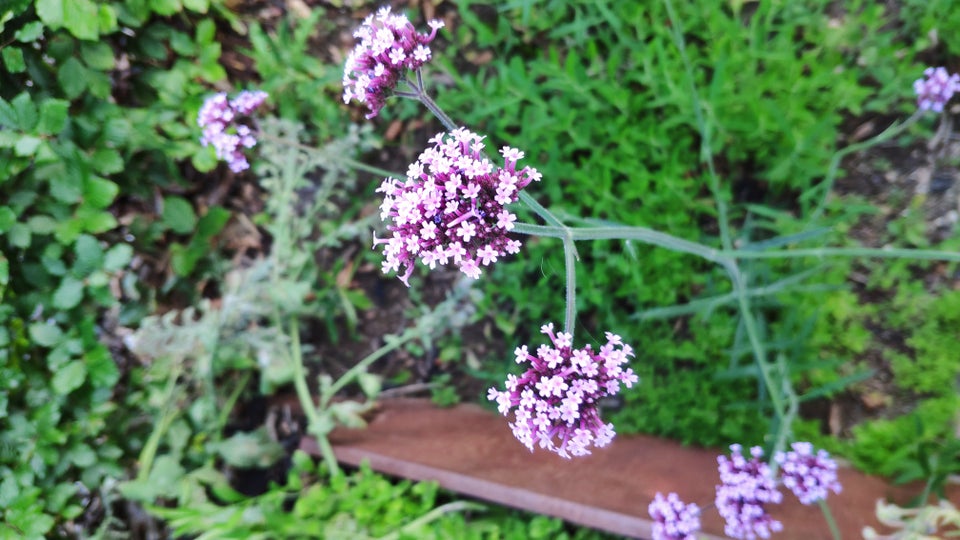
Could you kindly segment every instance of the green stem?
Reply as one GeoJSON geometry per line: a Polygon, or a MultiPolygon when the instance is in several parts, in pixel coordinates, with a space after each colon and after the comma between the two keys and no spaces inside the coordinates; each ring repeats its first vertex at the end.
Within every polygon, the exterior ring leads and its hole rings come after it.
{"type": "Polygon", "coordinates": [[[690,93],[692,97],[692,107],[701,138],[700,159],[708,166],[708,177],[709,187],[717,205],[718,221],[721,239],[721,244],[725,250],[730,250],[733,246],[728,217],[728,212],[725,200],[721,191],[712,156],[710,131],[706,122],[698,90],[696,86],[692,64],[687,54],[680,21],[676,14],[671,0],[664,0],[670,23],[670,27],[673,38],[682,60],[690,93]]]}
{"type": "Polygon", "coordinates": [[[403,536],[408,536],[415,537],[414,533],[416,529],[432,522],[446,514],[456,512],[471,510],[485,510],[484,506],[479,504],[465,501],[458,501],[456,502],[448,503],[435,508],[418,518],[395,531],[379,538],[379,540],[397,540],[403,536]]]}
{"type": "Polygon", "coordinates": [[[321,455],[332,476],[338,476],[342,473],[327,437],[327,430],[323,427],[325,423],[319,412],[324,406],[316,406],[307,384],[305,368],[303,364],[302,346],[300,342],[298,321],[295,317],[291,317],[290,326],[290,333],[293,376],[293,381],[297,396],[308,422],[308,433],[314,436],[320,449],[321,455]]]}
{"type": "Polygon", "coordinates": [[[817,192],[821,192],[820,200],[810,217],[811,222],[815,221],[822,216],[830,193],[833,189],[842,159],[850,154],[868,149],[884,142],[898,135],[916,122],[925,112],[917,109],[908,119],[901,123],[895,123],[873,138],[849,145],[835,152],[829,165],[827,173],[823,181],[814,190],[808,191],[809,195],[802,196],[801,200],[808,198],[817,192]]]}
{"type": "Polygon", "coordinates": [[[177,382],[182,372],[182,359],[170,360],[176,363],[169,376],[164,393],[164,404],[160,417],[138,457],[139,470],[137,476],[137,481],[144,482],[148,478],[162,438],[174,420],[179,414],[179,409],[173,405],[178,388],[177,382]]]}
{"type": "Polygon", "coordinates": [[[740,260],[755,259],[781,259],[811,257],[821,258],[832,257],[899,259],[934,260],[941,261],[960,262],[960,253],[943,251],[893,248],[828,248],[790,249],[778,249],[765,251],[735,250],[719,252],[719,256],[733,258],[740,260]]]}
{"type": "Polygon", "coordinates": [[[375,361],[409,341],[423,334],[421,331],[409,330],[402,335],[398,336],[389,343],[381,347],[360,361],[333,383],[325,394],[320,397],[320,408],[325,409],[336,394],[340,390],[345,386],[356,379],[360,375],[366,372],[368,367],[375,361]]]}
{"type": "Polygon", "coordinates": [[[830,529],[832,536],[834,540],[841,540],[841,534],[834,517],[825,499],[818,500],[818,504],[830,529]]]}
{"type": "Polygon", "coordinates": [[[573,240],[568,236],[563,240],[566,278],[566,304],[564,326],[564,331],[572,336],[574,335],[576,311],[576,249],[573,240]]]}
{"type": "MultiPolygon", "coordinates": [[[[405,175],[374,166],[343,156],[337,156],[337,162],[352,169],[365,172],[379,176],[386,177],[403,178],[405,175]]],[[[257,136],[264,140],[268,140],[282,146],[291,147],[313,154],[322,154],[322,149],[316,147],[303,144],[298,141],[275,136],[261,132],[257,136]]]]}

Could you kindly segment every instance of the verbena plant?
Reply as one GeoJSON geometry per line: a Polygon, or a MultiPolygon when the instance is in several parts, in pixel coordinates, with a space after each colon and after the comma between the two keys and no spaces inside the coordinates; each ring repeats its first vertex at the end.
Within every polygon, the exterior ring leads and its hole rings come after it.
{"type": "MultiPolygon", "coordinates": [[[[430,268],[451,263],[472,279],[480,278],[486,267],[521,250],[521,244],[507,232],[561,239],[566,289],[563,332],[555,332],[552,322],[541,327],[554,346],[541,345],[533,355],[524,345],[515,349],[516,362],[532,366],[520,376],[508,375],[506,392],[491,388],[488,396],[506,416],[516,407],[512,428],[517,438],[531,450],[537,445],[566,457],[590,454],[590,446],[605,447],[614,436],[613,425],[602,422],[597,407],[599,400],[637,382],[637,375],[625,365],[634,352],[618,335],[606,332],[607,342],[597,350],[572,348],[577,310],[577,241],[617,239],[642,243],[697,257],[722,269],[731,283],[728,301],[737,307],[745,339],[772,413],[770,446],[776,458],[771,469],[759,460],[763,449],[754,447],[750,461],[742,457],[736,444],[732,461],[722,461],[716,504],[727,523],[726,533],[738,537],[766,536],[781,526],[766,513],[765,505],[781,502],[776,482],[783,482],[805,504],[820,502],[835,537],[839,534],[823,502],[828,490],[839,491],[834,464],[823,451],[814,454],[809,443],[794,443],[792,452],[784,452],[801,399],[794,389],[786,351],[769,356],[761,319],[751,302],[756,293],[744,261],[790,259],[814,256],[960,260],[955,253],[920,250],[822,247],[804,249],[786,247],[819,236],[809,230],[743,247],[735,245],[729,204],[721,186],[713,152],[715,120],[707,116],[678,16],[669,0],[663,4],[670,22],[669,33],[683,69],[681,83],[689,88],[690,108],[699,137],[704,180],[713,198],[720,245],[711,246],[643,227],[576,219],[587,226],[570,226],[534,199],[525,189],[544,177],[535,167],[518,165],[525,153],[505,145],[500,151],[504,165],[498,167],[485,156],[485,138],[458,126],[428,94],[421,69],[433,57],[430,45],[443,23],[431,20],[429,33],[418,34],[406,18],[384,8],[369,17],[355,35],[361,41],[347,59],[344,100],[365,103],[369,119],[378,115],[390,96],[408,97],[421,103],[449,130],[430,139],[430,145],[406,171],[406,180],[387,177],[378,191],[384,193],[380,216],[389,222],[386,238],[374,238],[374,247],[383,246],[383,272],[395,272],[407,286],[418,262],[430,268]],[[519,222],[507,205],[520,201],[546,225],[519,222]]],[[[904,123],[894,125],[868,141],[846,149],[847,153],[886,141],[917,120],[925,109],[939,111],[957,88],[955,78],[931,69],[926,80],[916,81],[919,111],[904,123]]],[[[674,497],[650,504],[657,538],[685,538],[699,528],[697,507],[683,505],[674,497]]],[[[804,196],[817,201],[810,209],[815,220],[820,216],[844,152],[834,154],[826,178],[818,185],[803,186],[804,196]]],[[[584,80],[588,77],[574,61],[572,75],[584,80]]],[[[775,171],[767,170],[765,175],[775,180],[775,171]]]]}

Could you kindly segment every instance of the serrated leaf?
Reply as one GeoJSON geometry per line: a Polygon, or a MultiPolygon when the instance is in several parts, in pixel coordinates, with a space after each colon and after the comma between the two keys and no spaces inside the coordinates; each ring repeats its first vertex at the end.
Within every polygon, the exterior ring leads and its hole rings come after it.
{"type": "Polygon", "coordinates": [[[50,194],[57,200],[61,202],[70,204],[78,202],[82,195],[82,187],[81,182],[67,174],[53,176],[49,181],[50,189],[50,194]]]}
{"type": "Polygon", "coordinates": [[[74,57],[70,57],[61,65],[58,71],[57,76],[58,81],[66,96],[71,99],[78,97],[87,87],[87,70],[78,59],[74,57]]]}
{"type": "Polygon", "coordinates": [[[26,71],[26,66],[22,50],[18,47],[12,46],[8,46],[0,50],[5,65],[8,71],[12,73],[20,73],[26,71]]]}
{"type": "Polygon", "coordinates": [[[55,324],[43,322],[38,322],[30,325],[28,329],[28,334],[31,340],[38,345],[46,347],[54,347],[62,340],[63,334],[60,328],[55,324]]]}
{"type": "Polygon", "coordinates": [[[68,310],[78,306],[83,297],[84,285],[82,281],[69,275],[64,277],[59,286],[54,293],[53,298],[53,304],[55,308],[62,310],[68,310]]]}
{"type": "Polygon", "coordinates": [[[28,135],[24,135],[19,138],[14,146],[14,152],[16,156],[25,157],[32,156],[40,145],[42,141],[40,138],[28,135]]]}
{"type": "Polygon", "coordinates": [[[114,32],[118,27],[118,22],[117,13],[113,6],[108,4],[103,4],[99,6],[98,17],[99,32],[102,34],[108,34],[114,32]]]}
{"type": "Polygon", "coordinates": [[[84,382],[86,378],[87,372],[85,364],[80,360],[73,360],[62,367],[55,372],[51,382],[51,386],[59,395],[67,395],[81,386],[84,382]]]}
{"type": "Polygon", "coordinates": [[[91,0],[69,0],[63,4],[63,11],[64,25],[75,37],[85,40],[96,40],[99,36],[99,10],[96,4],[91,0]]]}
{"type": "Polygon", "coordinates": [[[54,135],[59,134],[65,127],[69,109],[70,103],[65,100],[49,98],[44,100],[41,104],[40,109],[40,120],[36,130],[41,134],[54,135]]]}
{"type": "Polygon", "coordinates": [[[102,233],[116,228],[118,224],[116,217],[108,211],[104,210],[96,210],[84,207],[85,212],[78,212],[76,219],[81,223],[83,231],[95,234],[102,233]]]}
{"type": "Polygon", "coordinates": [[[107,251],[104,258],[103,269],[108,272],[115,272],[120,270],[129,264],[133,256],[133,248],[127,244],[116,244],[107,251]]]}
{"type": "Polygon", "coordinates": [[[162,221],[165,226],[171,230],[179,234],[188,234],[194,231],[197,224],[197,217],[190,203],[181,197],[172,196],[164,198],[162,217],[162,221]]]}
{"type": "Polygon", "coordinates": [[[91,68],[104,71],[113,69],[115,66],[115,60],[113,50],[107,43],[101,42],[86,42],[81,44],[81,50],[80,55],[86,65],[91,68]]]}
{"type": "Polygon", "coordinates": [[[29,132],[33,131],[36,125],[38,117],[37,110],[28,93],[24,92],[15,97],[11,102],[17,118],[17,124],[22,131],[29,132]]]}
{"type": "Polygon", "coordinates": [[[119,190],[117,184],[108,180],[94,176],[90,176],[84,183],[83,192],[83,199],[90,207],[98,209],[106,208],[113,202],[119,190]]]}
{"type": "Polygon", "coordinates": [[[0,97],[0,126],[6,127],[12,129],[17,129],[19,126],[17,120],[16,113],[11,105],[0,97]]]}
{"type": "Polygon", "coordinates": [[[99,148],[93,155],[91,161],[94,168],[99,172],[106,175],[121,172],[124,168],[124,162],[119,152],[112,148],[99,148]]]}
{"type": "Polygon", "coordinates": [[[111,388],[116,384],[119,379],[120,374],[117,365],[106,348],[100,346],[85,354],[84,358],[87,366],[88,377],[92,385],[97,388],[111,388]]]}
{"type": "Polygon", "coordinates": [[[38,16],[43,23],[52,29],[58,29],[62,27],[64,23],[64,17],[63,0],[37,0],[35,7],[38,16]]]}
{"type": "Polygon", "coordinates": [[[78,278],[82,278],[88,276],[95,271],[103,267],[104,253],[98,240],[90,235],[82,234],[77,239],[74,246],[75,259],[72,269],[72,273],[78,278]]]}

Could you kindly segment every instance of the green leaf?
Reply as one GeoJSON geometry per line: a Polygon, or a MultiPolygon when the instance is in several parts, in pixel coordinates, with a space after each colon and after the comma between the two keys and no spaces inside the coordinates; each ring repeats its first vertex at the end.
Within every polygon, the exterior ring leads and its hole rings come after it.
{"type": "Polygon", "coordinates": [[[58,201],[69,204],[79,202],[82,195],[82,186],[80,180],[67,174],[50,177],[50,194],[58,201]]]}
{"type": "Polygon", "coordinates": [[[64,23],[64,17],[63,0],[37,0],[35,7],[38,16],[44,24],[54,30],[62,27],[64,23]]]}
{"type": "Polygon", "coordinates": [[[165,16],[169,16],[181,11],[182,7],[181,6],[180,0],[150,0],[151,7],[155,13],[165,16]]]}
{"type": "Polygon", "coordinates": [[[209,8],[209,0],[183,0],[183,6],[187,9],[199,13],[206,13],[209,8]]]}
{"type": "Polygon", "coordinates": [[[88,372],[88,377],[92,385],[97,388],[112,388],[118,382],[120,374],[116,363],[111,356],[108,350],[105,347],[100,346],[88,352],[84,356],[88,372]]]}
{"type": "Polygon", "coordinates": [[[197,217],[190,203],[181,197],[170,196],[164,199],[162,217],[162,221],[165,226],[171,230],[179,234],[188,234],[194,231],[197,224],[197,217]]]}
{"type": "Polygon", "coordinates": [[[14,147],[14,151],[15,155],[23,157],[32,156],[40,145],[42,141],[40,138],[28,135],[24,135],[18,139],[14,147]]]}
{"type": "Polygon", "coordinates": [[[28,333],[31,340],[38,345],[46,347],[52,347],[58,344],[63,339],[63,333],[57,325],[52,323],[38,322],[30,325],[28,329],[28,333]]]}
{"type": "Polygon", "coordinates": [[[108,34],[117,30],[118,26],[117,12],[112,5],[106,4],[99,5],[98,18],[99,32],[102,34],[108,34]]]}
{"type": "Polygon", "coordinates": [[[8,233],[9,243],[15,247],[21,248],[25,248],[29,246],[31,242],[31,231],[27,224],[18,222],[12,225],[8,233]]]}
{"type": "Polygon", "coordinates": [[[37,131],[42,134],[53,135],[59,134],[65,128],[70,104],[67,100],[48,98],[41,103],[40,110],[40,119],[37,131]]]}
{"type": "Polygon", "coordinates": [[[5,65],[10,73],[20,73],[26,71],[26,65],[24,59],[22,50],[18,47],[12,46],[8,46],[0,50],[5,65]]]}
{"type": "Polygon", "coordinates": [[[35,41],[43,36],[43,23],[39,21],[34,21],[26,24],[14,34],[14,38],[21,43],[29,43],[35,41]]]}
{"type": "Polygon", "coordinates": [[[58,71],[57,78],[66,96],[71,99],[78,97],[87,87],[87,70],[78,59],[74,57],[70,57],[61,65],[58,71]]]}
{"type": "Polygon", "coordinates": [[[91,176],[84,182],[83,193],[83,200],[92,208],[100,209],[108,207],[114,200],[119,190],[119,188],[116,183],[95,176],[91,176]]]}
{"type": "Polygon", "coordinates": [[[0,97],[0,126],[6,127],[12,129],[18,129],[19,125],[17,119],[16,113],[11,105],[0,97]]]}
{"type": "Polygon", "coordinates": [[[83,297],[84,286],[84,282],[69,275],[64,277],[59,286],[54,293],[53,298],[53,304],[55,308],[62,310],[68,310],[78,306],[83,297]]]}
{"type": "Polygon", "coordinates": [[[284,454],[283,447],[277,442],[271,439],[265,429],[262,428],[252,432],[239,432],[227,439],[212,445],[212,449],[220,455],[228,465],[244,468],[264,468],[269,467],[278,461],[284,454]]]}
{"type": "Polygon", "coordinates": [[[92,164],[95,169],[102,174],[108,175],[121,172],[124,168],[124,162],[119,152],[112,148],[100,148],[92,155],[92,164]]]}
{"type": "Polygon", "coordinates": [[[16,215],[12,209],[6,206],[2,206],[0,209],[0,234],[7,232],[17,221],[16,215]]]}
{"type": "Polygon", "coordinates": [[[129,264],[133,256],[133,248],[127,244],[115,244],[105,254],[103,265],[103,270],[110,272],[115,272],[120,270],[129,264]]]}
{"type": "Polygon", "coordinates": [[[80,55],[86,65],[91,68],[104,71],[113,69],[115,66],[115,60],[113,51],[109,44],[102,42],[85,42],[81,44],[81,50],[80,55]]]}
{"type": "Polygon", "coordinates": [[[11,102],[16,113],[18,126],[23,131],[28,132],[32,132],[36,125],[38,116],[36,107],[27,92],[23,92],[15,97],[11,102]]]}
{"type": "Polygon", "coordinates": [[[99,10],[96,4],[91,0],[69,0],[63,4],[64,25],[75,37],[85,40],[96,40],[99,36],[99,10]]]}
{"type": "Polygon", "coordinates": [[[75,260],[72,269],[72,274],[78,278],[83,278],[102,268],[104,260],[104,253],[97,239],[87,234],[83,234],[78,237],[74,246],[75,260]]]}
{"type": "Polygon", "coordinates": [[[81,386],[85,381],[87,374],[86,366],[82,360],[74,360],[57,370],[52,379],[51,384],[54,391],[61,395],[67,395],[81,386]]]}

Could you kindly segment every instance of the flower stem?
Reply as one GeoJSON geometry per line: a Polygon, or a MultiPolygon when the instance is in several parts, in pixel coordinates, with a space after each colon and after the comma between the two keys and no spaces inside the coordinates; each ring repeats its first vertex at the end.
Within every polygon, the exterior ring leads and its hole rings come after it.
{"type": "Polygon", "coordinates": [[[834,185],[842,159],[850,154],[868,149],[884,142],[900,134],[913,124],[922,116],[924,111],[917,109],[908,119],[901,123],[895,123],[873,138],[849,145],[835,152],[829,165],[827,173],[823,181],[813,189],[801,196],[801,201],[813,196],[816,192],[820,192],[820,200],[810,217],[810,221],[815,221],[822,216],[825,209],[828,197],[834,185]]]}
{"type": "Polygon", "coordinates": [[[833,540],[841,540],[841,534],[834,517],[825,499],[819,499],[818,504],[830,529],[833,540]]]}

